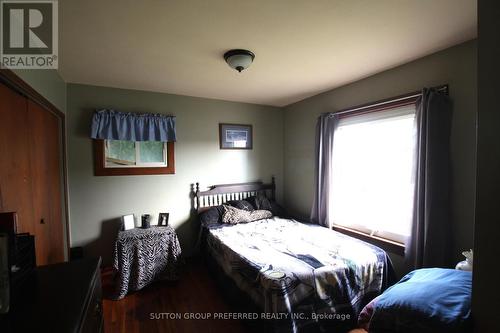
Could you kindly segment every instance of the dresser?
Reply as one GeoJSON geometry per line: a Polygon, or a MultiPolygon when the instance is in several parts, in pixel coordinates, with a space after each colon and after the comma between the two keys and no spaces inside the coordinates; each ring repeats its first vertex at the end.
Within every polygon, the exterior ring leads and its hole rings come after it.
{"type": "Polygon", "coordinates": [[[1,332],[16,333],[32,332],[71,333],[98,333],[102,331],[103,321],[101,280],[100,273],[101,258],[90,258],[70,262],[38,267],[30,280],[25,283],[22,289],[16,296],[8,314],[0,317],[1,332]]]}

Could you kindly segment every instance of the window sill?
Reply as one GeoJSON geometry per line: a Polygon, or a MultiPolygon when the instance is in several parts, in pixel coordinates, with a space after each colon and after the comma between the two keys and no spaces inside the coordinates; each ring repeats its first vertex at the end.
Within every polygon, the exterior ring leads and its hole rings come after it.
{"type": "Polygon", "coordinates": [[[343,233],[347,235],[364,241],[379,247],[386,251],[402,256],[404,256],[405,248],[404,244],[400,243],[376,236],[372,236],[368,234],[349,228],[341,226],[335,225],[331,227],[334,230],[343,233]]]}

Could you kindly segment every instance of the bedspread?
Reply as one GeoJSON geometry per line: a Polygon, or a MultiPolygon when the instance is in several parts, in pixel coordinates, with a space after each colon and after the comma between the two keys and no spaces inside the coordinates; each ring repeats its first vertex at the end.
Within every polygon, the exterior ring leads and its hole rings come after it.
{"type": "Polygon", "coordinates": [[[348,322],[355,323],[359,313],[366,304],[385,289],[392,267],[386,253],[377,247],[318,225],[307,224],[292,220],[275,217],[250,223],[233,225],[222,225],[209,228],[207,243],[209,253],[229,277],[266,313],[278,313],[287,318],[289,326],[286,330],[299,331],[308,325],[322,323],[329,327],[348,326],[348,322]]]}

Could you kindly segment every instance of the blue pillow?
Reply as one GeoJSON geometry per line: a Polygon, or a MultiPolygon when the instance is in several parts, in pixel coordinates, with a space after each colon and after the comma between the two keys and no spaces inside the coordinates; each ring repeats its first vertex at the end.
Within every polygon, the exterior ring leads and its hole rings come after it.
{"type": "Polygon", "coordinates": [[[470,318],[471,306],[472,276],[471,272],[449,269],[431,268],[416,270],[408,274],[378,297],[375,303],[373,315],[370,322],[370,332],[417,332],[421,333],[432,332],[455,332],[469,332],[471,328],[471,322],[470,318]]]}

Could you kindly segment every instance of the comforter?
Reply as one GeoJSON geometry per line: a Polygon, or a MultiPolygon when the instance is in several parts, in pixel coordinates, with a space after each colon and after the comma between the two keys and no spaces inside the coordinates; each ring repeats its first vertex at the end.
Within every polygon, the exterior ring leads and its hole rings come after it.
{"type": "Polygon", "coordinates": [[[377,247],[318,225],[307,224],[292,220],[276,217],[243,224],[210,226],[206,242],[209,253],[228,276],[261,308],[263,312],[277,314],[271,318],[286,319],[286,326],[283,330],[296,332],[315,324],[329,328],[336,327],[352,327],[361,309],[372,299],[378,295],[386,288],[388,281],[393,273],[389,258],[385,252],[377,247]]]}

